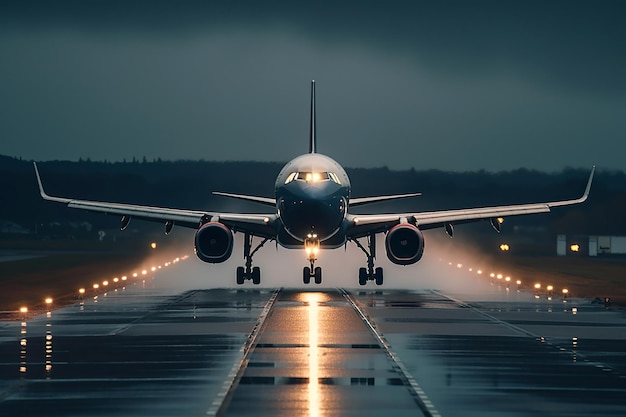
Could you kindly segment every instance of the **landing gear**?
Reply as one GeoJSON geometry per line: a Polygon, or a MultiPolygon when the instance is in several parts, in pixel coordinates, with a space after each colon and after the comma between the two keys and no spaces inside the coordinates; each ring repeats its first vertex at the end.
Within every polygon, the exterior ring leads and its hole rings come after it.
{"type": "Polygon", "coordinates": [[[253,284],[257,285],[260,284],[260,267],[252,267],[252,257],[270,238],[264,238],[251,252],[252,244],[252,240],[253,236],[249,233],[245,233],[244,240],[244,248],[245,268],[241,266],[237,267],[236,272],[236,284],[241,285],[247,280],[252,280],[253,284]]]}
{"type": "Polygon", "coordinates": [[[315,267],[314,264],[317,259],[317,255],[319,251],[320,245],[320,241],[316,234],[308,234],[308,235],[304,242],[308,261],[310,262],[310,267],[303,267],[303,280],[304,284],[310,284],[312,278],[314,278],[314,282],[317,284],[321,284],[322,280],[322,272],[320,267],[315,267]]]}
{"type": "Polygon", "coordinates": [[[379,267],[374,269],[374,261],[376,254],[376,245],[375,234],[371,234],[367,236],[367,249],[356,239],[351,240],[365,253],[367,260],[367,268],[359,268],[359,285],[366,285],[367,281],[374,280],[378,286],[383,284],[383,268],[379,267]]]}
{"type": "Polygon", "coordinates": [[[315,267],[313,270],[309,267],[304,267],[303,270],[303,280],[304,284],[310,284],[311,280],[311,278],[314,278],[314,282],[317,284],[321,284],[322,280],[321,267],[315,267]]]}

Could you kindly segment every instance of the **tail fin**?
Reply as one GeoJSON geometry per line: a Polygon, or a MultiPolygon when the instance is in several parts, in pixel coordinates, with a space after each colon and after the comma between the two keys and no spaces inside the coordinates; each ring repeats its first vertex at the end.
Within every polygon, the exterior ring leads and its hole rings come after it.
{"type": "Polygon", "coordinates": [[[311,85],[311,109],[310,130],[310,134],[309,153],[316,153],[316,125],[315,94],[315,82],[316,81],[312,80],[311,85]]]}

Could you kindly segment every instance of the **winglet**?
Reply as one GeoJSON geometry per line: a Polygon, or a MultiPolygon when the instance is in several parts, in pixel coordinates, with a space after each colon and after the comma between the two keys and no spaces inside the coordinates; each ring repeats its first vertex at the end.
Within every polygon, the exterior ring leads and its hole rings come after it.
{"type": "Polygon", "coordinates": [[[45,200],[60,202],[64,203],[68,203],[72,200],[71,199],[56,197],[52,197],[46,194],[44,190],[36,162],[33,162],[34,167],[37,180],[41,197],[45,200]]]}
{"type": "Polygon", "coordinates": [[[554,207],[582,203],[586,201],[590,192],[591,187],[596,167],[597,166],[593,165],[585,190],[583,194],[580,198],[571,200],[555,202],[547,203],[548,207],[554,207]]]}
{"type": "Polygon", "coordinates": [[[310,134],[309,153],[316,153],[316,116],[315,93],[315,80],[312,80],[311,85],[311,99],[310,130],[310,134]]]}
{"type": "Polygon", "coordinates": [[[591,188],[592,182],[596,167],[597,166],[593,165],[592,168],[587,184],[585,191],[582,197],[582,198],[584,202],[587,198],[589,194],[591,188]]]}

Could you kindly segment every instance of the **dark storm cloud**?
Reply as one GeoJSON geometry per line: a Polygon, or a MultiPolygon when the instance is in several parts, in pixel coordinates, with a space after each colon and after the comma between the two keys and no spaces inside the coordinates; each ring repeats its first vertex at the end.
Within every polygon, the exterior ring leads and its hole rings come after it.
{"type": "Polygon", "coordinates": [[[321,150],[349,166],[388,165],[393,168],[502,169],[522,166],[547,169],[596,164],[621,169],[626,106],[626,30],[622,2],[533,1],[353,2],[269,2],[69,1],[41,2],[15,1],[0,4],[0,136],[0,153],[38,159],[113,159],[137,157],[286,160],[305,150],[308,110],[308,79],[318,78],[318,128],[321,150]]]}
{"type": "Polygon", "coordinates": [[[266,31],[273,27],[290,29],[323,43],[331,44],[355,42],[409,55],[425,66],[455,74],[475,74],[502,70],[513,71],[547,84],[610,94],[623,94],[626,90],[626,26],[623,21],[626,4],[618,1],[492,1],[386,2],[314,2],[306,6],[292,2],[123,1],[77,1],[8,2],[0,7],[0,18],[5,28],[16,27],[31,30],[66,29],[107,36],[126,32],[148,36],[190,36],[217,31],[225,27],[242,27],[252,30],[266,31]]]}

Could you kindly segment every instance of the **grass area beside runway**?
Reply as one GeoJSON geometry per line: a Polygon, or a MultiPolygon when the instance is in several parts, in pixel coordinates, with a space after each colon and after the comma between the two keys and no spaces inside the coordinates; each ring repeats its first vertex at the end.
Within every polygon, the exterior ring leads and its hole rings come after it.
{"type": "Polygon", "coordinates": [[[82,252],[72,253],[52,254],[48,256],[0,263],[0,268],[3,272],[0,276],[0,311],[18,311],[22,306],[26,306],[33,315],[45,307],[45,297],[52,297],[55,308],[76,301],[79,288],[85,288],[88,295],[93,292],[93,283],[100,283],[119,274],[129,273],[139,267],[145,255],[141,253],[131,252],[82,252]]]}
{"type": "Polygon", "coordinates": [[[570,296],[593,299],[598,298],[610,297],[612,304],[626,306],[626,258],[616,257],[570,257],[548,256],[508,256],[491,258],[490,262],[494,267],[511,276],[513,282],[518,279],[522,280],[522,287],[531,290],[537,282],[541,285],[540,293],[545,293],[547,285],[554,285],[554,296],[562,296],[562,288],[568,288],[570,296]]]}

